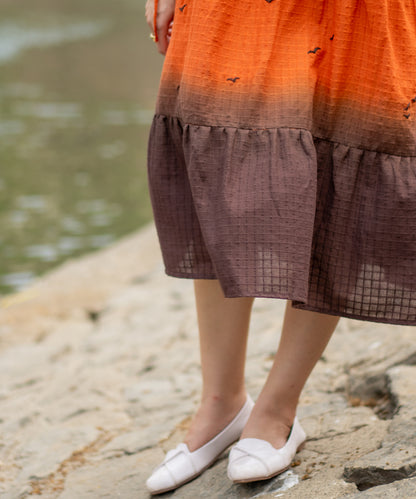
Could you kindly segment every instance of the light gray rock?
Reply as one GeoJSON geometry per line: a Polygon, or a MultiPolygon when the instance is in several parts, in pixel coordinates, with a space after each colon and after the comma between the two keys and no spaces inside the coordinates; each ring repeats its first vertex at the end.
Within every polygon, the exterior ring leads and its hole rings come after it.
{"type": "MultiPolygon", "coordinates": [[[[43,498],[148,498],[144,480],[163,458],[164,453],[182,440],[199,399],[200,377],[197,326],[191,281],[167,278],[163,273],[154,229],[151,227],[108,251],[65,265],[36,287],[37,298],[0,312],[0,318],[18,326],[20,341],[1,325],[4,341],[0,355],[0,404],[0,497],[15,499],[34,494],[33,484],[38,484],[43,498]],[[87,276],[82,289],[79,283],[83,274],[87,276]]],[[[416,463],[412,457],[416,442],[413,422],[416,379],[414,329],[343,320],[304,389],[298,413],[308,435],[306,446],[297,456],[290,472],[266,482],[248,485],[232,485],[227,478],[225,456],[200,477],[166,496],[182,498],[284,497],[289,499],[354,497],[357,492],[356,481],[367,487],[373,476],[404,478],[385,486],[375,487],[359,494],[370,494],[388,487],[389,498],[399,489],[404,497],[415,483],[411,477],[416,463]],[[377,405],[386,395],[392,404],[391,420],[380,420],[377,405]]],[[[270,369],[278,343],[285,306],[283,300],[259,299],[254,303],[246,369],[247,387],[253,398],[257,396],[270,369]]]]}
{"type": "Polygon", "coordinates": [[[355,484],[347,483],[342,479],[342,475],[338,466],[330,467],[332,463],[329,459],[324,472],[321,470],[310,475],[307,474],[296,486],[279,495],[274,495],[271,497],[282,497],[285,499],[337,499],[356,492],[355,484]]]}
{"type": "Polygon", "coordinates": [[[226,471],[227,461],[225,457],[213,466],[197,479],[187,484],[174,492],[171,496],[173,498],[193,499],[197,497],[210,499],[214,497],[217,498],[241,499],[246,498],[265,498],[277,497],[298,484],[301,479],[294,470],[289,470],[281,475],[272,479],[262,482],[256,482],[249,484],[234,484],[230,482],[226,475],[226,471]]]}
{"type": "Polygon", "coordinates": [[[166,398],[169,397],[173,389],[173,383],[168,379],[165,380],[162,379],[158,380],[146,380],[140,381],[130,386],[126,387],[125,392],[125,396],[128,401],[141,401],[146,408],[158,409],[166,403],[166,398]]]}
{"type": "MultiPolygon", "coordinates": [[[[409,380],[414,379],[415,368],[408,365],[414,362],[416,354],[416,347],[412,344],[408,344],[407,335],[405,340],[399,336],[396,344],[390,343],[391,351],[383,352],[379,359],[367,354],[368,357],[363,364],[351,369],[347,384],[347,392],[350,399],[356,399],[365,404],[375,404],[382,399],[389,399],[390,409],[386,408],[386,417],[391,418],[396,409],[397,402],[394,393],[390,386],[392,381],[388,374],[390,371],[395,372],[396,366],[398,370],[395,379],[398,383],[399,372],[403,371],[401,385],[407,379],[406,383],[408,384],[402,392],[405,397],[405,389],[414,385],[409,380]],[[406,378],[409,374],[411,378],[406,378]]],[[[413,386],[412,392],[416,391],[413,386]]],[[[407,332],[407,328],[402,331],[407,332]]],[[[388,345],[384,345],[386,350],[388,345]]]]}
{"type": "Polygon", "coordinates": [[[142,457],[137,455],[123,456],[92,464],[88,464],[74,471],[68,475],[65,481],[64,490],[55,496],[60,499],[114,499],[112,498],[133,499],[148,498],[149,494],[143,490],[143,483],[144,477],[139,471],[142,464],[142,457]]]}
{"type": "Polygon", "coordinates": [[[100,449],[100,456],[105,459],[127,455],[131,455],[140,453],[149,449],[154,448],[158,445],[160,441],[166,440],[169,438],[171,428],[167,429],[165,421],[159,423],[147,424],[142,423],[139,427],[132,430],[124,432],[114,438],[100,449]]]}
{"type": "Polygon", "coordinates": [[[44,428],[27,442],[24,442],[16,458],[17,463],[22,468],[17,479],[22,483],[28,480],[32,480],[44,478],[53,473],[57,470],[62,462],[69,458],[77,451],[79,451],[96,440],[100,433],[98,429],[94,427],[58,427],[44,428]]]}
{"type": "Polygon", "coordinates": [[[416,478],[411,478],[398,481],[385,485],[374,487],[362,492],[346,496],[346,499],[365,499],[369,498],[386,499],[414,499],[416,496],[416,478]]]}
{"type": "Polygon", "coordinates": [[[388,391],[387,386],[387,377],[384,372],[378,373],[365,375],[364,377],[362,374],[352,375],[348,378],[347,385],[347,391],[350,399],[357,399],[358,402],[365,404],[375,404],[380,398],[385,397],[388,391]]]}
{"type": "Polygon", "coordinates": [[[387,373],[388,383],[388,388],[391,394],[394,398],[397,409],[401,417],[407,417],[412,418],[416,413],[416,367],[414,366],[401,365],[390,369],[387,373]]]}
{"type": "Polygon", "coordinates": [[[389,425],[388,432],[379,449],[364,455],[350,463],[346,464],[344,472],[344,478],[348,481],[355,482],[360,490],[412,477],[416,475],[416,456],[414,451],[416,443],[416,422],[407,420],[402,422],[394,421],[389,425]]]}
{"type": "Polygon", "coordinates": [[[413,418],[416,406],[415,398],[416,392],[416,367],[410,366],[397,366],[389,370],[386,375],[386,385],[391,396],[395,400],[396,412],[379,449],[365,455],[352,463],[348,463],[345,467],[344,476],[346,480],[355,482],[360,489],[376,486],[409,478],[416,475],[416,457],[414,451],[416,444],[416,423],[413,418]]]}
{"type": "Polygon", "coordinates": [[[405,448],[398,445],[389,445],[358,460],[351,465],[345,465],[344,477],[347,481],[355,483],[360,490],[364,490],[368,488],[412,477],[416,475],[416,458],[409,454],[411,447],[405,448]]]}

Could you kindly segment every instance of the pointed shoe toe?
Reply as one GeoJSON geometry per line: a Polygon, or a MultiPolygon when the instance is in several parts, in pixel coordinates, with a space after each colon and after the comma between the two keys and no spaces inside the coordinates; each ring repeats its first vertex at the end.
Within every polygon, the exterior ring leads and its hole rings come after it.
{"type": "Polygon", "coordinates": [[[153,472],[146,482],[146,485],[151,494],[157,494],[172,490],[178,486],[183,480],[192,478],[192,474],[196,473],[195,467],[192,461],[188,447],[183,442],[174,449],[169,451],[166,455],[163,461],[153,472]]]}
{"type": "Polygon", "coordinates": [[[204,445],[195,451],[191,452],[185,443],[181,443],[174,449],[169,451],[166,455],[163,461],[153,472],[146,482],[146,486],[152,495],[167,492],[176,488],[190,481],[198,476],[214,462],[222,453],[227,448],[239,438],[252,410],[254,403],[249,395],[244,405],[231,422],[219,433],[212,439],[204,445]]]}
{"type": "Polygon", "coordinates": [[[243,483],[269,479],[281,473],[289,468],[296,453],[303,445],[306,439],[306,435],[296,417],[286,443],[282,448],[277,449],[268,442],[264,440],[253,438],[248,438],[240,440],[230,451],[229,462],[227,472],[229,478],[235,483],[243,483]]]}
{"type": "Polygon", "coordinates": [[[268,444],[268,442],[256,439],[243,439],[230,450],[229,461],[227,472],[228,477],[233,481],[237,483],[246,481],[247,477],[254,476],[264,476],[268,474],[269,470],[264,460],[253,457],[252,453],[256,448],[256,454],[260,454],[259,446],[261,447],[268,444]]]}
{"type": "Polygon", "coordinates": [[[168,470],[164,465],[154,471],[150,477],[146,480],[146,486],[150,493],[153,494],[161,493],[165,491],[171,490],[176,487],[176,483],[168,470]]]}

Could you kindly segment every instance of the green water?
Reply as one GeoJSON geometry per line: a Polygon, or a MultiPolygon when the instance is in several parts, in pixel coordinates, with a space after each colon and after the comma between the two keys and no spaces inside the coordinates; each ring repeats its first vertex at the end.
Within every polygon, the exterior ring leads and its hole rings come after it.
{"type": "Polygon", "coordinates": [[[0,19],[0,293],[4,294],[25,287],[33,279],[67,259],[105,246],[120,237],[138,228],[152,218],[146,183],[146,144],[162,61],[149,39],[144,17],[144,0],[138,0],[10,0],[0,0],[2,15],[0,19]]]}

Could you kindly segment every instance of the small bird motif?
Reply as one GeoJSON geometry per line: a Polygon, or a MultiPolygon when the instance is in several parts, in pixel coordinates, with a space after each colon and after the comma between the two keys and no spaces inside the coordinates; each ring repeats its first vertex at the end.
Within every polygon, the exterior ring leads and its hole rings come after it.
{"type": "Polygon", "coordinates": [[[274,0],[266,0],[266,2],[270,3],[274,0]]]}
{"type": "Polygon", "coordinates": [[[414,103],[416,103],[416,95],[414,98],[413,97],[411,101],[414,103]]]}
{"type": "Polygon", "coordinates": [[[310,50],[309,49],[308,54],[315,54],[320,50],[322,49],[320,47],[316,47],[312,50],[310,50]]]}
{"type": "Polygon", "coordinates": [[[331,41],[335,40],[334,39],[334,35],[335,37],[334,33],[330,38],[331,41]]]}
{"type": "Polygon", "coordinates": [[[239,77],[235,77],[233,78],[226,78],[228,79],[225,81],[230,81],[234,83],[239,79],[241,78],[239,77]]]}
{"type": "Polygon", "coordinates": [[[187,4],[182,5],[184,6],[179,7],[179,9],[182,13],[183,12],[185,8],[187,5],[187,4]]]}
{"type": "Polygon", "coordinates": [[[406,111],[410,108],[411,104],[411,102],[409,102],[404,109],[404,111],[406,111]]]}
{"type": "Polygon", "coordinates": [[[404,114],[403,116],[407,119],[411,118],[410,117],[410,113],[408,114],[404,114]]]}

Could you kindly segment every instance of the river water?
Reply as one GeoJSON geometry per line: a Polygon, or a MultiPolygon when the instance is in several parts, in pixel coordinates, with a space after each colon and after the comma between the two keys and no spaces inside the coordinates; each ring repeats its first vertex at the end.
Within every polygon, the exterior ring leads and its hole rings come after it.
{"type": "Polygon", "coordinates": [[[33,0],[2,0],[2,15],[0,19],[0,294],[16,291],[28,285],[33,279],[67,259],[104,247],[150,220],[151,214],[146,181],[146,147],[149,125],[151,121],[162,60],[150,41],[144,19],[144,0],[37,0],[34,5],[33,0]]]}

